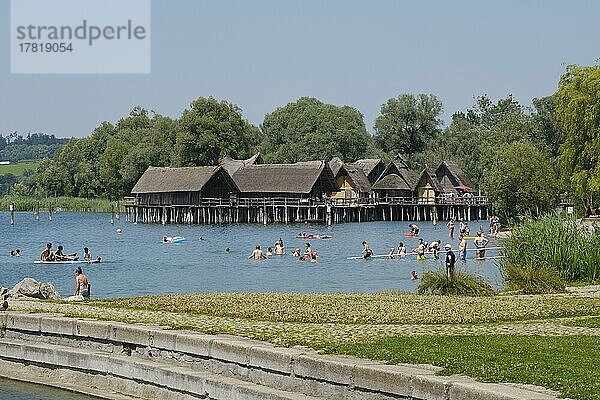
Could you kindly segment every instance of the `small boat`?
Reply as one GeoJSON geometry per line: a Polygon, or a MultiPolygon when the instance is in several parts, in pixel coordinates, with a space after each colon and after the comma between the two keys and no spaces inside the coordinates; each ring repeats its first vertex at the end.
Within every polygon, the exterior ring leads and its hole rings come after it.
{"type": "Polygon", "coordinates": [[[34,264],[81,264],[79,265],[86,264],[97,264],[101,262],[101,259],[94,259],[89,261],[85,260],[75,260],[53,261],[44,261],[38,260],[34,261],[34,264]]]}

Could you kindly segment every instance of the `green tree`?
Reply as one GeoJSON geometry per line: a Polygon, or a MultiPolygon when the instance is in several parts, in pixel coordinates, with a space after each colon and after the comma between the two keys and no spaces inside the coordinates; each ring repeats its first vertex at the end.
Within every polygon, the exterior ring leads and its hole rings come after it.
{"type": "Polygon", "coordinates": [[[517,141],[527,141],[532,143],[543,151],[551,154],[551,149],[540,117],[531,114],[515,100],[510,96],[494,103],[486,96],[479,96],[474,107],[463,112],[458,112],[453,115],[451,123],[444,129],[443,133],[430,142],[426,151],[414,155],[410,158],[414,164],[434,166],[444,159],[448,159],[456,161],[475,184],[482,184],[485,171],[491,167],[491,163],[496,149],[517,141]]]}
{"type": "Polygon", "coordinates": [[[258,142],[255,129],[244,119],[238,106],[224,101],[220,102],[211,97],[207,98],[200,97],[191,104],[190,108],[184,111],[177,125],[177,135],[173,155],[173,165],[181,166],[216,165],[226,153],[235,158],[248,158],[254,150],[258,142]]]}
{"type": "Polygon", "coordinates": [[[509,218],[527,213],[531,215],[539,215],[550,210],[556,205],[558,186],[555,178],[556,174],[550,158],[547,153],[527,140],[510,143],[495,150],[490,167],[484,171],[484,178],[485,186],[493,212],[505,218],[509,218]]]}
{"type": "Polygon", "coordinates": [[[560,148],[560,154],[558,159],[561,175],[572,196],[584,207],[597,206],[600,201],[600,66],[569,66],[560,80],[559,89],[554,97],[556,102],[555,114],[560,128],[564,135],[564,141],[560,148]]]}
{"type": "Polygon", "coordinates": [[[376,117],[374,139],[378,146],[389,154],[403,153],[408,155],[425,150],[427,143],[439,135],[442,122],[439,118],[442,111],[442,102],[432,94],[420,94],[416,96],[409,94],[403,94],[395,98],[391,98],[381,106],[380,116],[376,117]]]}
{"type": "Polygon", "coordinates": [[[315,98],[303,97],[266,115],[261,128],[264,137],[261,148],[267,162],[285,163],[310,160],[327,160],[334,156],[338,156],[345,161],[353,161],[376,153],[372,140],[365,127],[362,114],[357,110],[348,106],[338,106],[324,103],[315,98]]]}

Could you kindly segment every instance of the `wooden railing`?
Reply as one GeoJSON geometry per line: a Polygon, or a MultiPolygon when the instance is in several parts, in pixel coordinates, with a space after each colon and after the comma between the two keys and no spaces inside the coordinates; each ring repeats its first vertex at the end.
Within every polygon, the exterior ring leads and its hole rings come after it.
{"type": "Polygon", "coordinates": [[[392,197],[370,198],[344,199],[318,199],[277,197],[269,198],[203,198],[196,204],[163,204],[144,202],[140,202],[138,198],[129,197],[125,198],[123,204],[126,206],[141,206],[160,207],[164,206],[191,207],[244,207],[248,208],[257,207],[307,207],[331,205],[334,206],[366,206],[389,205],[428,205],[487,206],[487,196],[475,196],[473,197],[436,197],[435,199],[410,197],[392,197]]]}

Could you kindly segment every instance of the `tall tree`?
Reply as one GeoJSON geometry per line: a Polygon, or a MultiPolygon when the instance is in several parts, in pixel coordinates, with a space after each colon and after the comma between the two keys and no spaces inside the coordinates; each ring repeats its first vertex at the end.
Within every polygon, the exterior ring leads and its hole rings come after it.
{"type": "Polygon", "coordinates": [[[550,210],[556,205],[558,186],[555,178],[556,174],[550,158],[547,153],[528,141],[524,140],[511,143],[496,149],[489,167],[485,170],[484,179],[486,189],[493,212],[505,218],[509,218],[523,214],[539,215],[550,210]]]}
{"type": "Polygon", "coordinates": [[[380,115],[375,121],[375,142],[386,152],[390,154],[401,153],[409,155],[424,150],[428,142],[439,134],[442,122],[439,118],[442,111],[442,102],[432,94],[420,94],[416,96],[409,94],[402,94],[396,98],[392,98],[382,105],[380,115]]]}
{"type": "Polygon", "coordinates": [[[560,148],[559,164],[562,177],[574,198],[584,207],[597,206],[600,202],[600,66],[573,66],[568,66],[565,74],[561,77],[558,90],[554,97],[556,102],[555,114],[560,128],[564,135],[564,141],[560,148]]]}
{"type": "Polygon", "coordinates": [[[266,115],[261,128],[264,137],[261,148],[265,156],[266,161],[284,163],[311,160],[327,160],[336,155],[345,161],[352,161],[376,153],[372,140],[365,127],[362,114],[357,110],[349,106],[338,106],[324,103],[317,99],[308,97],[303,97],[266,115]]]}
{"type": "Polygon", "coordinates": [[[173,157],[173,165],[179,166],[215,165],[226,153],[235,158],[245,158],[250,156],[258,142],[256,131],[243,117],[240,109],[237,105],[224,101],[220,102],[211,97],[207,98],[200,97],[192,103],[189,109],[185,110],[178,122],[177,135],[173,157]]]}

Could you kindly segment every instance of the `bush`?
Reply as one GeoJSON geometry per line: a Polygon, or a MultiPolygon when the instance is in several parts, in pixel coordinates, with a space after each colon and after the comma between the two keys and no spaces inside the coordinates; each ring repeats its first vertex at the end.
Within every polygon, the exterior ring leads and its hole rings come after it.
{"type": "Polygon", "coordinates": [[[451,279],[448,279],[444,271],[438,270],[425,273],[417,289],[418,294],[460,295],[477,296],[490,296],[495,294],[493,288],[483,278],[469,273],[456,271],[451,279]]]}
{"type": "Polygon", "coordinates": [[[553,292],[564,289],[565,282],[597,282],[600,278],[600,232],[594,232],[581,225],[578,221],[570,218],[564,218],[557,215],[548,215],[537,220],[513,227],[511,238],[503,243],[503,253],[504,257],[501,262],[502,271],[509,288],[530,293],[538,293],[553,292]]]}
{"type": "Polygon", "coordinates": [[[545,266],[526,265],[522,264],[512,264],[508,265],[503,268],[503,274],[508,290],[514,291],[518,291],[524,294],[531,294],[548,293],[565,292],[565,282],[561,277],[557,269],[552,267],[545,266]]]}

